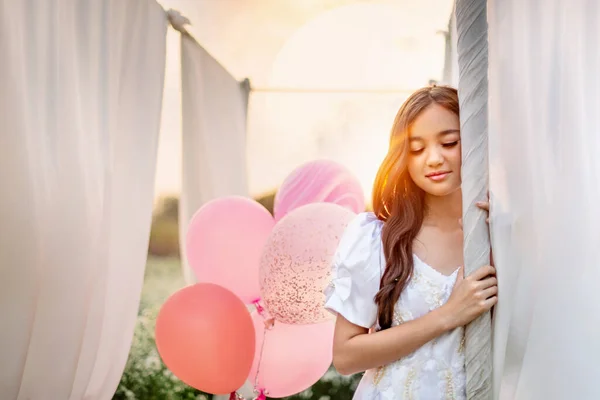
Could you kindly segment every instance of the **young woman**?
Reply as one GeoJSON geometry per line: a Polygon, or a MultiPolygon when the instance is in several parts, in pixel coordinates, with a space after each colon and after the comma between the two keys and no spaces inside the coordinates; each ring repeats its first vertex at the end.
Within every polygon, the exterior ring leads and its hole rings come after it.
{"type": "MultiPolygon", "coordinates": [[[[334,277],[326,292],[326,308],[337,314],[334,342],[333,361],[338,372],[345,375],[366,371],[354,395],[354,399],[413,399],[429,400],[465,398],[464,342],[463,327],[497,303],[497,283],[493,266],[485,266],[465,279],[462,268],[463,235],[460,220],[462,211],[461,194],[461,155],[458,92],[450,87],[433,86],[421,89],[409,97],[399,110],[393,125],[389,150],[377,174],[373,194],[373,213],[361,213],[348,226],[341,240],[334,261],[334,277]]],[[[477,204],[483,209],[489,209],[486,201],[477,204]]]]}

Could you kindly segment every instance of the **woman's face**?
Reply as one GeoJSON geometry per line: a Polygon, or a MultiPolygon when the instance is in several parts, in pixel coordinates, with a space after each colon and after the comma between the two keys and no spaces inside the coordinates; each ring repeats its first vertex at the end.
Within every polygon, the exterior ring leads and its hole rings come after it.
{"type": "Polygon", "coordinates": [[[426,108],[416,119],[411,126],[409,134],[409,146],[408,169],[410,176],[416,185],[427,193],[434,196],[445,196],[459,189],[461,184],[461,161],[460,124],[458,116],[441,106],[434,103],[426,108]]]}

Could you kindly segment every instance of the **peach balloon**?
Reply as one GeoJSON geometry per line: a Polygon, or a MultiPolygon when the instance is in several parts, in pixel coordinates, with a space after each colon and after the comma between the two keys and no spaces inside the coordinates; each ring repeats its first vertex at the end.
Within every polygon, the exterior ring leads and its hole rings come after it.
{"type": "Polygon", "coordinates": [[[207,283],[199,283],[182,289],[173,294],[162,306],[156,321],[156,344],[160,355],[165,364],[177,377],[190,386],[205,392],[215,394],[227,394],[241,387],[247,378],[253,361],[255,350],[255,331],[251,317],[242,301],[230,291],[218,285],[207,283]]]}
{"type": "Polygon", "coordinates": [[[301,392],[316,383],[328,370],[332,361],[332,351],[333,337],[335,322],[329,321],[324,323],[307,325],[289,325],[276,321],[271,329],[265,332],[263,317],[255,312],[252,317],[256,331],[256,354],[249,378],[250,382],[254,383],[258,372],[258,390],[264,390],[268,398],[282,398],[301,392]],[[261,346],[263,346],[261,359],[261,346]]]}

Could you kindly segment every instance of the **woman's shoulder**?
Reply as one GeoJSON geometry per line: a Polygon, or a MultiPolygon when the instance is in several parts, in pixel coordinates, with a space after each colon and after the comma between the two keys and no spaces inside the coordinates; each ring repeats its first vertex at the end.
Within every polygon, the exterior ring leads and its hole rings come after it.
{"type": "Polygon", "coordinates": [[[364,212],[357,215],[347,226],[342,236],[338,246],[336,257],[336,264],[341,265],[352,266],[356,269],[360,270],[364,269],[376,271],[379,275],[381,246],[381,230],[384,223],[371,212],[364,212]]]}
{"type": "Polygon", "coordinates": [[[381,232],[382,222],[372,213],[365,212],[359,214],[348,224],[340,242],[333,261],[332,281],[325,291],[326,299],[325,308],[335,313],[341,314],[352,323],[368,328],[372,327],[375,322],[377,314],[377,306],[374,302],[374,297],[379,289],[380,276],[382,271],[381,260],[381,232]]]}
{"type": "Polygon", "coordinates": [[[342,240],[346,239],[354,241],[363,241],[380,240],[382,225],[383,227],[383,222],[372,212],[363,212],[358,214],[350,221],[345,230],[343,235],[342,240]]]}

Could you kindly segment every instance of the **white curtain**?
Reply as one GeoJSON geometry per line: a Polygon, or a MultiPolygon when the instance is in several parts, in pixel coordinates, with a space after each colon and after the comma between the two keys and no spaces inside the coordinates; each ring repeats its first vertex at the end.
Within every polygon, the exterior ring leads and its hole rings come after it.
{"type": "Polygon", "coordinates": [[[206,202],[221,196],[234,195],[248,196],[246,160],[246,120],[249,91],[249,81],[238,82],[203,48],[188,34],[184,32],[181,37],[182,93],[182,166],[182,190],[180,202],[180,238],[183,269],[186,282],[193,283],[196,279],[186,262],[185,251],[185,236],[188,224],[194,213],[206,202]]]}
{"type": "Polygon", "coordinates": [[[15,1],[0,1],[0,188],[0,398],[8,400],[110,399],[118,385],[131,344],[143,279],[151,219],[157,144],[164,74],[166,22],[165,13],[155,1],[91,0],[87,1],[45,0],[15,1]]]}
{"type": "Polygon", "coordinates": [[[489,116],[490,181],[492,200],[492,239],[498,272],[500,295],[495,318],[494,347],[494,376],[495,398],[509,400],[541,400],[600,399],[598,380],[598,359],[600,355],[600,266],[600,87],[600,3],[586,0],[497,0],[488,2],[489,41],[489,116]]]}
{"type": "Polygon", "coordinates": [[[448,25],[448,29],[446,33],[445,54],[444,67],[443,72],[442,83],[450,86],[457,87],[459,76],[457,42],[457,32],[455,6],[451,13],[448,25]]]}

